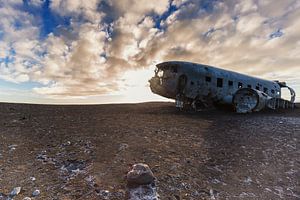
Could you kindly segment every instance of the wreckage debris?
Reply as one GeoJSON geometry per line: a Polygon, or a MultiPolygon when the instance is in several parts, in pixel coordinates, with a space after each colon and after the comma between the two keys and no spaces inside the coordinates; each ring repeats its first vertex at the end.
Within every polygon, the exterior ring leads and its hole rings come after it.
{"type": "Polygon", "coordinates": [[[158,194],[157,191],[155,180],[156,180],[153,173],[148,165],[140,163],[133,165],[131,170],[128,172],[126,177],[127,181],[128,195],[128,200],[158,200],[160,199],[158,194]]]}

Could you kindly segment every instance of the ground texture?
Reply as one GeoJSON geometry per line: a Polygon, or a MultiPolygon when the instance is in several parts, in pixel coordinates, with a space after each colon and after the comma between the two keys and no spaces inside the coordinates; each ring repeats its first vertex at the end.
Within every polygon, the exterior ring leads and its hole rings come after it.
{"type": "Polygon", "coordinates": [[[124,177],[132,164],[141,162],[149,165],[157,179],[158,192],[162,200],[195,199],[300,199],[300,109],[286,111],[266,112],[242,115],[224,111],[205,111],[197,113],[176,111],[172,103],[144,103],[142,104],[63,106],[8,104],[0,104],[0,199],[6,199],[8,194],[16,187],[21,187],[21,192],[13,199],[22,199],[27,196],[33,199],[125,199],[126,183],[124,177]],[[32,198],[32,192],[37,189],[41,192],[38,196],[32,198]]]}

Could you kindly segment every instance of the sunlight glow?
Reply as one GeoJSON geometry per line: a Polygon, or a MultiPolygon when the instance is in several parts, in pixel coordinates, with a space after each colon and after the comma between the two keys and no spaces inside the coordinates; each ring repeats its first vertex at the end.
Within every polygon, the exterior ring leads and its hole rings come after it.
{"type": "Polygon", "coordinates": [[[152,93],[149,87],[149,83],[148,81],[154,74],[154,67],[149,67],[151,68],[146,68],[139,70],[137,70],[127,71],[122,78],[122,90],[116,93],[122,96],[123,96],[121,101],[134,103],[135,102],[156,101],[172,101],[152,93]]]}

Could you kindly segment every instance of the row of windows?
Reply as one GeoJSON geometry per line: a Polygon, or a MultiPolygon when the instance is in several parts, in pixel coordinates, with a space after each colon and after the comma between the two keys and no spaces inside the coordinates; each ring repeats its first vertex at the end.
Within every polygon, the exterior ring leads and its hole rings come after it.
{"type": "MultiPolygon", "coordinates": [[[[217,78],[217,87],[223,87],[223,78],[217,78]]],[[[211,77],[207,76],[205,78],[206,82],[211,82],[211,77]]],[[[233,87],[233,81],[229,80],[228,81],[228,86],[233,87]]],[[[243,83],[239,82],[238,83],[238,88],[242,88],[243,87],[243,83]]],[[[264,87],[263,90],[264,93],[268,93],[268,88],[264,87]]],[[[258,86],[255,87],[256,90],[260,90],[260,87],[258,86]]],[[[251,85],[247,85],[248,88],[252,88],[252,86],[251,85]]],[[[272,89],[271,92],[273,94],[276,92],[272,89]]]]}

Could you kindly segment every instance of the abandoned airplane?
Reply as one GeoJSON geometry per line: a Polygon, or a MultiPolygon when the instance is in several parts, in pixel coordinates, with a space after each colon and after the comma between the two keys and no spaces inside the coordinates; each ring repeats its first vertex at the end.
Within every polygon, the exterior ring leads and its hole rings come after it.
{"type": "Polygon", "coordinates": [[[228,105],[234,109],[237,113],[247,113],[261,110],[265,108],[275,109],[280,108],[294,108],[295,92],[292,88],[288,87],[285,82],[271,81],[245,75],[239,73],[201,64],[178,61],[169,61],[156,65],[155,76],[150,79],[150,87],[152,92],[167,98],[175,99],[176,107],[182,109],[191,107],[196,110],[200,110],[205,107],[213,107],[217,105],[228,105]],[[288,101],[281,98],[281,88],[285,87],[289,89],[292,98],[288,101]]]}

